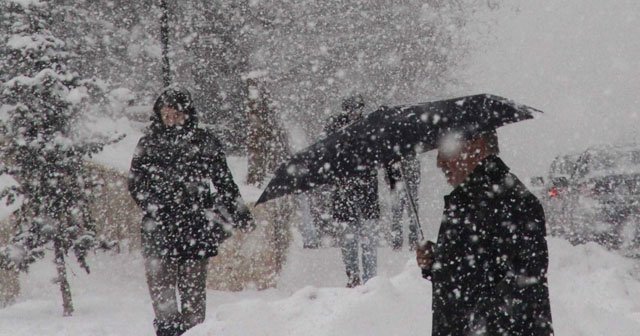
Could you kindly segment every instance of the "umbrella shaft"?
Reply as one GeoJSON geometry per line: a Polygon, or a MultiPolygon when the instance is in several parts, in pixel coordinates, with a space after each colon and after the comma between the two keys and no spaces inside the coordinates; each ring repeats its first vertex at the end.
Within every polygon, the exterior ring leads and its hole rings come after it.
{"type": "Polygon", "coordinates": [[[424,240],[424,235],[420,222],[417,207],[415,201],[411,192],[409,186],[404,169],[400,163],[399,165],[400,171],[405,187],[405,191],[409,200],[412,210],[412,212],[416,221],[417,227],[420,234],[421,240],[424,240]]]}

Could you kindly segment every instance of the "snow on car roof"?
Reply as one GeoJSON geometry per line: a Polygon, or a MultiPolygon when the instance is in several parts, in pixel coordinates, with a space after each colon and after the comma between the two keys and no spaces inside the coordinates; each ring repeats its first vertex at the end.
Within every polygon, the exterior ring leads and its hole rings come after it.
{"type": "Polygon", "coordinates": [[[611,175],[634,174],[640,174],[640,144],[633,143],[627,144],[605,145],[596,147],[592,147],[584,151],[577,162],[576,173],[582,177],[591,177],[611,175]]]}

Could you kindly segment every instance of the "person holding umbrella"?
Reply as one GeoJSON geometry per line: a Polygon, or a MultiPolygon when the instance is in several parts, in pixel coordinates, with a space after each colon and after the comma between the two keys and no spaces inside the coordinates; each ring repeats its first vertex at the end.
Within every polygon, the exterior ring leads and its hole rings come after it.
{"type": "MultiPolygon", "coordinates": [[[[379,215],[377,169],[373,167],[362,169],[335,180],[333,184],[332,197],[332,214],[335,224],[341,234],[339,238],[342,256],[348,280],[347,287],[351,288],[364,283],[377,274],[377,222],[379,215]]],[[[356,95],[345,99],[342,103],[342,113],[329,119],[325,129],[328,136],[349,125],[362,119],[365,104],[361,95],[356,95]]]]}
{"type": "Polygon", "coordinates": [[[445,199],[443,218],[436,243],[428,242],[417,249],[417,262],[422,269],[423,277],[431,280],[433,287],[432,296],[433,323],[432,336],[469,335],[552,335],[553,331],[547,280],[548,257],[544,212],[538,200],[509,169],[499,157],[498,139],[494,129],[479,133],[450,133],[442,138],[438,147],[437,165],[444,173],[448,182],[454,189],[445,199]]]}
{"type": "Polygon", "coordinates": [[[144,214],[141,226],[143,255],[147,282],[155,315],[154,325],[157,336],[171,336],[180,335],[190,328],[204,321],[206,302],[206,280],[208,260],[217,254],[219,244],[230,236],[229,228],[237,228],[246,232],[254,227],[252,216],[242,200],[227,164],[221,144],[212,133],[198,127],[197,115],[189,92],[182,88],[172,87],[163,91],[154,104],[151,124],[138,144],[131,164],[128,185],[131,195],[144,214]],[[214,192],[210,186],[216,187],[214,192]]]}
{"type": "Polygon", "coordinates": [[[499,151],[495,129],[508,124],[538,118],[542,111],[506,98],[489,94],[471,95],[410,105],[384,106],[294,155],[280,166],[256,203],[260,204],[283,195],[310,190],[377,166],[381,166],[417,151],[422,152],[438,149],[439,157],[438,163],[454,190],[445,199],[446,205],[437,243],[427,243],[417,250],[417,258],[425,276],[433,282],[433,335],[550,335],[552,331],[547,282],[548,253],[545,237],[545,216],[539,202],[498,157],[499,151]]]}

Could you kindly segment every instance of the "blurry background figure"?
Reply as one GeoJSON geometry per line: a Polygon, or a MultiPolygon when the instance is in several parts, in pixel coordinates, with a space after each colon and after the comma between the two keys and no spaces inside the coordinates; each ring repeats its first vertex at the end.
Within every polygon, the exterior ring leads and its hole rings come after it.
{"type": "Polygon", "coordinates": [[[299,202],[302,220],[299,227],[303,240],[303,248],[334,247],[339,246],[342,234],[341,228],[333,222],[332,218],[333,196],[333,186],[324,185],[300,195],[299,202]]]}
{"type": "MultiPolygon", "coordinates": [[[[334,183],[332,194],[332,216],[336,227],[340,233],[340,242],[343,261],[348,279],[347,287],[354,287],[364,283],[377,274],[377,250],[378,220],[380,216],[378,193],[377,168],[364,169],[347,177],[337,179],[334,183]]],[[[342,128],[362,118],[364,106],[364,98],[360,95],[355,95],[342,101],[343,112],[330,118],[327,122],[325,132],[328,136],[342,128]]]]}
{"type": "Polygon", "coordinates": [[[420,164],[419,159],[415,156],[410,157],[403,157],[401,160],[392,162],[386,167],[386,177],[391,190],[391,209],[392,215],[389,242],[394,250],[398,250],[402,249],[404,237],[403,234],[403,215],[405,210],[410,221],[409,226],[408,240],[410,249],[414,250],[418,242],[418,230],[420,230],[417,218],[418,212],[418,190],[420,182],[420,164]],[[413,200],[413,206],[409,197],[409,192],[413,200]]]}
{"type": "Polygon", "coordinates": [[[247,153],[248,157],[248,167],[247,184],[251,184],[259,187],[261,186],[267,174],[275,170],[280,163],[290,154],[287,135],[278,119],[273,105],[270,100],[269,95],[264,83],[260,82],[260,78],[255,77],[264,77],[264,74],[257,72],[246,75],[246,84],[247,96],[246,107],[248,127],[248,132],[246,140],[247,153]]]}
{"type": "Polygon", "coordinates": [[[332,209],[333,205],[332,198],[333,190],[332,186],[325,185],[317,188],[314,191],[308,192],[310,203],[310,208],[311,214],[315,227],[318,231],[320,242],[323,246],[329,246],[334,247],[339,245],[340,238],[341,234],[333,222],[332,217],[332,209]]]}

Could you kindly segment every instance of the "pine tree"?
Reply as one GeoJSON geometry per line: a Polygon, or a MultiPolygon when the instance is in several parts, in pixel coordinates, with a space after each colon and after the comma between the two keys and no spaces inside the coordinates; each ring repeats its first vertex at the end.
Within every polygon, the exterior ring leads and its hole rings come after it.
{"type": "Polygon", "coordinates": [[[83,163],[85,158],[101,150],[103,144],[80,141],[73,127],[83,111],[89,109],[90,93],[100,89],[95,80],[82,78],[66,66],[74,55],[65,49],[66,43],[55,36],[50,29],[52,17],[59,8],[46,1],[23,1],[3,0],[0,4],[2,37],[0,72],[1,87],[0,96],[1,108],[8,116],[1,126],[5,140],[0,153],[4,161],[1,173],[11,174],[18,182],[19,186],[2,192],[0,197],[9,196],[10,201],[21,195],[24,201],[17,217],[16,232],[11,244],[0,249],[0,267],[26,270],[31,263],[45,255],[45,250],[52,246],[58,275],[57,279],[62,293],[64,316],[72,315],[73,310],[71,293],[66,274],[65,257],[72,250],[80,265],[89,273],[86,256],[91,249],[103,244],[97,239],[89,209],[90,192],[95,183],[83,163]]]}
{"type": "Polygon", "coordinates": [[[244,103],[247,97],[242,74],[248,70],[248,56],[250,52],[246,39],[245,20],[247,0],[218,0],[213,2],[204,0],[175,2],[170,9],[172,13],[172,24],[174,32],[172,48],[176,51],[172,65],[177,66],[176,80],[192,83],[194,98],[197,106],[201,106],[202,122],[215,124],[228,151],[235,152],[244,151],[243,145],[246,139],[247,116],[244,112],[244,103]]]}

